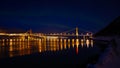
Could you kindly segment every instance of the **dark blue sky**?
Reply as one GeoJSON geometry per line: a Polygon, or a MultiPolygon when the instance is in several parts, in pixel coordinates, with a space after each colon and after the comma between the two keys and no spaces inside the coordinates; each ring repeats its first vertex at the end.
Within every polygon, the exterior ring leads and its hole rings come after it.
{"type": "Polygon", "coordinates": [[[109,1],[101,0],[77,0],[79,1],[73,0],[40,0],[42,1],[34,0],[2,0],[4,1],[0,1],[0,26],[1,28],[10,29],[20,29],[25,30],[32,29],[34,33],[35,32],[56,32],[60,32],[62,31],[71,29],[76,27],[77,25],[79,28],[80,29],[95,32],[96,32],[103,28],[107,25],[113,20],[117,17],[120,16],[120,1],[118,0],[107,0],[109,1]]]}

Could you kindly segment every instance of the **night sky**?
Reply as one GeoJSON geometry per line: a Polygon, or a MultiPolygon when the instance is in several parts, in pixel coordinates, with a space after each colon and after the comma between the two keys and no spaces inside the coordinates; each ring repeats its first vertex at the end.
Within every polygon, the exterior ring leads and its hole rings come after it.
{"type": "Polygon", "coordinates": [[[118,0],[81,0],[76,1],[76,0],[39,0],[2,0],[4,1],[0,1],[0,28],[3,29],[16,29],[27,30],[32,29],[34,33],[35,32],[60,32],[74,28],[77,26],[79,27],[79,30],[84,30],[89,31],[96,32],[103,28],[107,25],[117,17],[120,16],[120,1],[118,0]]]}

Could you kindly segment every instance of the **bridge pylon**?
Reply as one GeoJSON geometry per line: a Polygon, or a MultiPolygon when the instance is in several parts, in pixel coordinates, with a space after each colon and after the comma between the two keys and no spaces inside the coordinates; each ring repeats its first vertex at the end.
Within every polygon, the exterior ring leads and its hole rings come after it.
{"type": "Polygon", "coordinates": [[[79,34],[78,30],[78,27],[76,27],[76,34],[77,38],[79,34]]]}

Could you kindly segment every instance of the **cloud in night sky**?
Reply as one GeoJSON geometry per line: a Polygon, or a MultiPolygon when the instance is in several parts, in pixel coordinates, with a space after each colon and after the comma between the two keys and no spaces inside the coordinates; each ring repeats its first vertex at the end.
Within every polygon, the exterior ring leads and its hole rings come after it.
{"type": "Polygon", "coordinates": [[[119,6],[120,8],[119,1],[115,0],[111,0],[107,1],[102,0],[98,1],[94,0],[81,0],[77,1],[73,0],[49,0],[37,1],[30,0],[26,1],[22,0],[5,0],[7,1],[2,1],[0,4],[0,16],[1,20],[0,21],[2,24],[0,25],[1,27],[10,28],[15,28],[28,29],[30,28],[34,30],[32,31],[39,31],[39,32],[43,30],[43,29],[46,30],[50,29],[54,31],[54,29],[56,29],[55,31],[60,30],[60,31],[74,28],[77,26],[81,29],[89,30],[93,32],[96,32],[101,29],[107,25],[114,19],[120,15],[120,11],[119,6]]]}

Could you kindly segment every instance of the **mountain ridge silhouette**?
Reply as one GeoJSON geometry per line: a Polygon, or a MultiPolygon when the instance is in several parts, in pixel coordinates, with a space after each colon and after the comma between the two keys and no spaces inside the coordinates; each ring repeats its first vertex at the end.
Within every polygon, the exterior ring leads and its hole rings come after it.
{"type": "Polygon", "coordinates": [[[104,28],[102,29],[93,36],[113,36],[120,35],[120,16],[118,16],[118,17],[111,22],[111,23],[104,28]]]}

